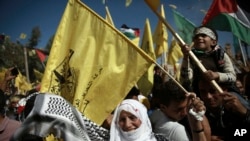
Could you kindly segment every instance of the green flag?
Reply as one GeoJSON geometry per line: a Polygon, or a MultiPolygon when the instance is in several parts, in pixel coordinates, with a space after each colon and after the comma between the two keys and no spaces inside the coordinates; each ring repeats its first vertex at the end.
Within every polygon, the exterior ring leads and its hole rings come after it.
{"type": "Polygon", "coordinates": [[[185,18],[185,17],[175,10],[173,10],[173,14],[175,23],[178,31],[178,33],[185,43],[190,44],[192,41],[193,30],[195,29],[195,25],[192,22],[185,18]]]}

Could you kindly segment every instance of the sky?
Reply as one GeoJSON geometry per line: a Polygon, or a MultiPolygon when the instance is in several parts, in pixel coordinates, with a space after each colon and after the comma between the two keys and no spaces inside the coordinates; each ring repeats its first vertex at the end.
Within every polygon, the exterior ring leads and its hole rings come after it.
{"type": "MultiPolygon", "coordinates": [[[[1,12],[0,17],[0,34],[4,34],[10,36],[11,40],[14,41],[20,40],[24,45],[29,40],[32,29],[37,26],[40,28],[41,33],[41,37],[39,42],[36,48],[44,48],[51,36],[55,34],[56,30],[67,4],[68,0],[0,0],[0,8],[1,12]],[[19,38],[21,33],[27,34],[27,38],[22,40],[19,38]]],[[[146,18],[148,18],[150,22],[152,33],[155,29],[158,20],[157,16],[153,13],[144,1],[145,0],[133,0],[129,7],[125,7],[125,0],[106,0],[106,4],[103,4],[103,0],[83,0],[81,1],[101,16],[105,17],[106,13],[105,10],[105,6],[107,6],[111,15],[116,28],[119,29],[123,23],[124,24],[128,25],[126,26],[140,28],[141,36],[142,36],[146,18]]],[[[197,26],[201,25],[201,23],[205,15],[203,11],[207,11],[212,3],[212,0],[161,0],[161,3],[164,5],[166,20],[177,32],[173,18],[173,14],[169,5],[171,4],[176,6],[178,8],[176,10],[183,15],[197,26]]],[[[232,45],[232,34],[228,32],[222,32],[218,31],[219,35],[219,44],[224,47],[225,43],[230,42],[232,45]]],[[[169,31],[169,36],[171,40],[171,34],[169,31]]]]}

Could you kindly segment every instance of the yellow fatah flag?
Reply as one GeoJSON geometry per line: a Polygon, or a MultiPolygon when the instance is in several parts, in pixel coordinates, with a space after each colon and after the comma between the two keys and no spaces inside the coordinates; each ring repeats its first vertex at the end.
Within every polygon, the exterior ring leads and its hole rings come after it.
{"type": "MultiPolygon", "coordinates": [[[[159,18],[158,23],[153,36],[153,40],[155,44],[155,52],[156,58],[157,58],[161,57],[164,52],[164,55],[166,55],[165,53],[169,52],[168,51],[168,36],[167,29],[163,22],[162,22],[159,18]]],[[[165,14],[163,5],[161,5],[161,15],[165,20],[165,14]]],[[[166,56],[164,56],[164,60],[165,62],[166,60],[166,56]]]]}
{"type": "Polygon", "coordinates": [[[160,4],[160,0],[145,0],[145,1],[154,11],[158,11],[157,10],[160,4]]]}
{"type": "Polygon", "coordinates": [[[179,62],[177,62],[175,66],[176,68],[174,77],[179,83],[180,81],[180,68],[181,66],[179,62]]]}
{"type": "Polygon", "coordinates": [[[24,76],[19,72],[19,73],[15,79],[15,87],[17,87],[19,95],[20,94],[25,95],[27,91],[31,90],[32,88],[32,84],[28,82],[26,77],[24,76]]]}
{"type": "Polygon", "coordinates": [[[106,17],[105,18],[107,21],[109,23],[114,26],[115,26],[113,22],[112,18],[109,11],[108,7],[107,6],[105,7],[106,13],[106,17]]]}
{"type": "MultiPolygon", "coordinates": [[[[150,94],[153,86],[154,72],[154,64],[152,64],[149,68],[147,72],[141,77],[137,84],[138,87],[141,93],[146,96],[150,94]]],[[[142,40],[141,47],[152,59],[157,60],[154,58],[156,58],[155,56],[152,37],[151,31],[151,27],[150,24],[149,19],[146,19],[144,30],[143,38],[142,40]]]]}
{"type": "Polygon", "coordinates": [[[171,45],[168,55],[168,64],[169,64],[173,65],[175,69],[177,68],[176,64],[183,56],[183,52],[182,54],[181,48],[175,39],[173,39],[171,43],[171,45]]]}
{"type": "Polygon", "coordinates": [[[130,6],[130,5],[132,2],[132,0],[126,0],[125,5],[126,7],[130,6]]]}
{"type": "Polygon", "coordinates": [[[21,39],[26,39],[27,35],[28,34],[22,33],[21,33],[19,37],[21,39]]]}
{"type": "Polygon", "coordinates": [[[138,36],[139,37],[135,37],[135,38],[131,40],[134,44],[138,46],[140,42],[140,37],[138,36]]]}
{"type": "Polygon", "coordinates": [[[99,125],[103,122],[106,118],[125,97],[130,90],[147,70],[151,66],[152,62],[142,50],[136,46],[127,38],[104,19],[89,8],[79,0],[69,0],[57,30],[52,46],[41,85],[41,92],[46,92],[60,95],[70,102],[81,112],[87,117],[99,125]]]}

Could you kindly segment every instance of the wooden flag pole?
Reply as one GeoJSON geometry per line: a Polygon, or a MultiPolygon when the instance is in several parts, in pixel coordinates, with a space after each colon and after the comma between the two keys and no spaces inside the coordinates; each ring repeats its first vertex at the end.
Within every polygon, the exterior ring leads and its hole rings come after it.
{"type": "MultiPolygon", "coordinates": [[[[157,11],[157,10],[153,8],[155,7],[152,7],[152,6],[149,2],[148,0],[144,0],[150,8],[157,16],[164,24],[170,31],[172,34],[181,45],[182,46],[186,45],[186,44],[178,34],[178,33],[174,31],[174,30],[165,20],[157,11]]],[[[202,72],[206,72],[207,71],[206,69],[201,63],[198,59],[193,53],[192,51],[189,51],[189,56],[191,57],[201,70],[202,72]]],[[[211,82],[215,89],[216,88],[219,92],[219,93],[223,93],[223,91],[219,85],[217,84],[215,80],[212,80],[211,82]]]]}

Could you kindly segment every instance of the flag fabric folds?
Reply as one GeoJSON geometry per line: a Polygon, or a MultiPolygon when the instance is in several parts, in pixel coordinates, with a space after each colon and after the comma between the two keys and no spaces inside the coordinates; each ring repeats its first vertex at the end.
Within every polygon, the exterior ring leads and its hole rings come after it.
{"type": "Polygon", "coordinates": [[[32,84],[28,82],[27,78],[20,73],[19,73],[15,80],[15,87],[17,87],[19,95],[20,94],[21,94],[25,95],[26,93],[27,92],[32,89],[32,84]]]}
{"type": "MultiPolygon", "coordinates": [[[[161,57],[164,52],[164,55],[166,55],[165,53],[169,52],[168,51],[168,36],[167,29],[163,22],[159,19],[153,36],[153,40],[155,44],[155,52],[156,58],[157,58],[161,57]]],[[[165,13],[163,5],[161,5],[161,15],[165,20],[165,13]]],[[[167,61],[165,60],[166,58],[164,57],[164,61],[167,61]]]]}
{"type": "Polygon", "coordinates": [[[223,31],[230,31],[241,40],[245,42],[250,45],[250,39],[249,41],[250,35],[250,16],[249,5],[249,1],[243,0],[214,0],[211,6],[203,20],[202,24],[205,25],[211,26],[215,29],[223,31]]]}
{"type": "MultiPolygon", "coordinates": [[[[156,60],[155,54],[154,51],[153,41],[152,36],[150,23],[148,18],[147,17],[144,28],[144,32],[142,40],[141,47],[144,51],[146,53],[154,60],[156,60]]],[[[154,72],[154,64],[152,64],[149,68],[147,72],[143,75],[137,83],[137,85],[141,93],[146,96],[150,94],[153,86],[154,72]]]]}
{"type": "Polygon", "coordinates": [[[136,46],[126,37],[122,33],[116,29],[104,19],[89,8],[79,0],[69,0],[57,30],[46,67],[44,76],[41,85],[41,92],[48,92],[60,95],[70,102],[81,112],[87,117],[99,125],[103,122],[106,118],[123,99],[132,87],[136,84],[139,79],[148,69],[153,62],[145,55],[141,49],[136,46]]]}
{"type": "Polygon", "coordinates": [[[234,50],[235,54],[239,54],[237,53],[243,54],[241,48],[240,41],[237,37],[233,35],[233,42],[234,50]]]}
{"type": "Polygon", "coordinates": [[[195,25],[190,21],[187,19],[182,15],[180,13],[173,9],[172,12],[173,10],[173,14],[175,25],[176,23],[177,31],[178,33],[185,43],[190,44],[192,43],[193,30],[195,29],[195,25]]]}
{"type": "Polygon", "coordinates": [[[169,48],[168,60],[168,64],[173,65],[175,69],[179,68],[176,66],[176,62],[177,64],[179,60],[183,57],[183,52],[182,54],[181,48],[175,39],[173,39],[171,43],[170,50],[169,48]]]}

